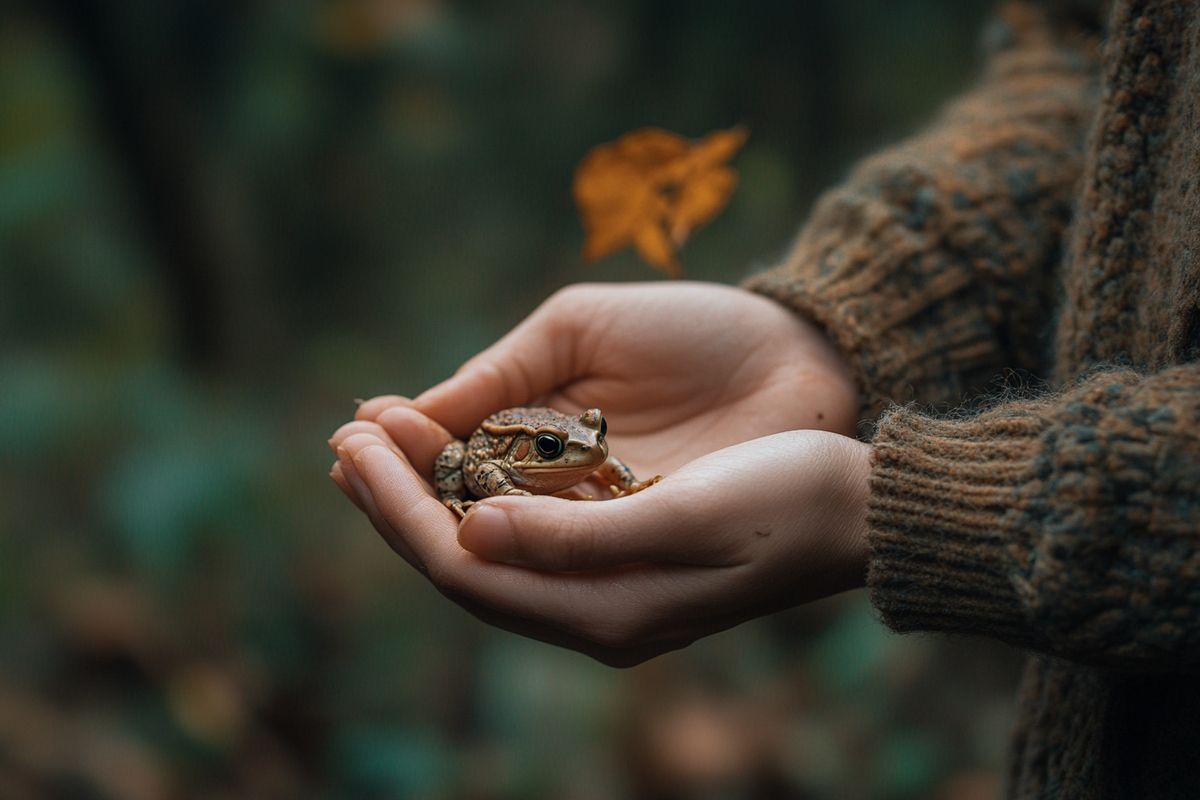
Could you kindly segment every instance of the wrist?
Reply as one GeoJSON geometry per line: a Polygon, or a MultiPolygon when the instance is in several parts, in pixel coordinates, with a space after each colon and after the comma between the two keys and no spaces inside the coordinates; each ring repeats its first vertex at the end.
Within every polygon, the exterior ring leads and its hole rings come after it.
{"type": "MultiPolygon", "coordinates": [[[[801,536],[807,537],[818,550],[802,552],[802,559],[812,565],[814,557],[821,565],[821,588],[816,596],[824,596],[861,588],[866,585],[870,554],[868,514],[872,446],[849,437],[822,433],[823,445],[820,451],[820,479],[812,485],[802,506],[795,507],[791,513],[802,522],[801,536]]],[[[804,469],[812,474],[813,465],[811,461],[804,469]]]]}
{"type": "MultiPolygon", "coordinates": [[[[788,449],[788,459],[794,468],[779,470],[780,483],[767,479],[763,483],[772,496],[783,498],[783,503],[770,516],[791,520],[789,535],[779,538],[786,550],[776,555],[782,570],[778,576],[788,588],[789,603],[793,605],[864,587],[870,558],[867,522],[872,446],[849,437],[816,431],[793,431],[777,436],[788,449]]],[[[769,508],[769,501],[760,502],[760,507],[769,508]]]]}
{"type": "Polygon", "coordinates": [[[846,467],[843,474],[841,486],[845,512],[841,517],[842,527],[841,536],[845,544],[845,573],[849,588],[860,588],[866,585],[867,570],[870,558],[868,512],[870,488],[871,458],[872,449],[870,445],[854,439],[848,439],[845,443],[846,467]]]}

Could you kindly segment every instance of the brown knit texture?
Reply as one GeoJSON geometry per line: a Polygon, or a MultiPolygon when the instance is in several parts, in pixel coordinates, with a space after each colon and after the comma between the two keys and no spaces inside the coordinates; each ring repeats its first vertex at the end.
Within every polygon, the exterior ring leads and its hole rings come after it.
{"type": "Polygon", "coordinates": [[[865,416],[874,417],[888,402],[915,398],[927,403],[957,404],[969,390],[983,388],[1001,367],[1037,368],[1045,365],[1051,344],[1044,324],[1057,292],[1054,276],[1081,166],[1086,125],[1095,103],[1095,40],[1078,33],[1055,33],[1041,12],[1022,4],[1009,4],[988,34],[996,49],[977,88],[951,104],[922,135],[863,161],[844,184],[822,196],[784,265],[750,279],[746,286],[780,301],[820,324],[848,358],[858,374],[865,416]]]}
{"type": "Polygon", "coordinates": [[[884,621],[896,631],[944,631],[993,637],[1032,651],[1023,682],[1009,763],[1008,795],[1015,798],[1200,797],[1200,485],[1200,2],[1117,0],[1108,18],[1102,51],[1095,48],[1087,25],[1070,26],[1071,4],[1006,3],[986,38],[994,48],[983,80],[918,137],[868,160],[819,202],[786,263],[747,283],[820,324],[852,365],[861,384],[863,417],[877,421],[873,437],[868,588],[884,621]],[[1034,399],[987,397],[1006,370],[1027,370],[1057,388],[1034,399]],[[970,397],[973,412],[947,410],[970,397]]]}
{"type": "Polygon", "coordinates": [[[900,408],[883,419],[876,436],[870,517],[874,553],[868,580],[884,620],[896,630],[940,630],[985,634],[1027,647],[1116,668],[1195,669],[1200,662],[1200,430],[1200,365],[1188,364],[1145,377],[1129,370],[1100,372],[1071,391],[1043,401],[1009,403],[965,420],[939,420],[900,408]]]}

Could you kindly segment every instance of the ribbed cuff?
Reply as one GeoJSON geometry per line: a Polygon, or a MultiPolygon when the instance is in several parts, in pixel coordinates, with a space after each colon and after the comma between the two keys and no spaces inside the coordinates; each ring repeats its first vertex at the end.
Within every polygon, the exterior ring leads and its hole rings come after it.
{"type": "Polygon", "coordinates": [[[936,420],[902,408],[889,413],[880,422],[873,444],[868,524],[871,555],[867,588],[886,625],[899,632],[922,630],[986,635],[1017,644],[1037,646],[1040,641],[1020,600],[1018,588],[1027,572],[1031,549],[1030,532],[1019,529],[1022,495],[1035,481],[1033,466],[1045,421],[1027,404],[1000,408],[967,420],[936,420]]]}

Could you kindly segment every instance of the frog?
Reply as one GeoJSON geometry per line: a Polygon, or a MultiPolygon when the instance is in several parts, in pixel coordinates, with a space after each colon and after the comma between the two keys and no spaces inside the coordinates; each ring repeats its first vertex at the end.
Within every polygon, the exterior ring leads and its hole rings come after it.
{"type": "Polygon", "coordinates": [[[501,410],[485,419],[466,442],[455,440],[446,445],[434,464],[434,483],[439,499],[461,519],[478,498],[506,495],[554,495],[571,499],[595,499],[577,486],[586,479],[592,478],[608,489],[615,498],[639,492],[659,482],[661,475],[640,482],[625,463],[608,452],[607,422],[600,409],[590,408],[575,416],[546,407],[518,407],[501,410]]]}

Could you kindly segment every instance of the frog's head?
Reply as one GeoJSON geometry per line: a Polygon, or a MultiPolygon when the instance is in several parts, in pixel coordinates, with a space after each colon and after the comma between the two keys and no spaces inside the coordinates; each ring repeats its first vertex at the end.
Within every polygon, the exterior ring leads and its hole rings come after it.
{"type": "Polygon", "coordinates": [[[600,409],[588,409],[578,416],[571,416],[549,409],[539,409],[536,414],[530,414],[523,419],[520,432],[509,451],[508,464],[509,472],[514,484],[536,493],[547,494],[563,490],[578,483],[602,465],[608,457],[608,446],[606,440],[607,426],[600,409]]]}

